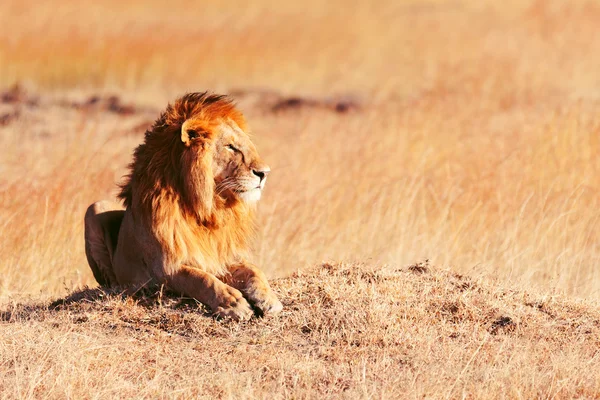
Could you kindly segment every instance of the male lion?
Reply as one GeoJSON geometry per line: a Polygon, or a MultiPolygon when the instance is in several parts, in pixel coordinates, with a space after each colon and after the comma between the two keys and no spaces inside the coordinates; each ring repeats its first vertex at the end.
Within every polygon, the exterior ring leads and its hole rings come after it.
{"type": "Polygon", "coordinates": [[[244,117],[227,97],[205,93],[190,93],[168,106],[145,136],[143,143],[136,148],[129,173],[119,195],[125,207],[111,201],[96,202],[89,207],[85,216],[85,248],[88,262],[99,285],[129,287],[132,291],[149,284],[163,284],[177,292],[196,299],[211,308],[216,316],[239,320],[251,317],[256,309],[258,315],[279,312],[283,307],[270,287],[264,273],[246,260],[248,238],[252,232],[255,205],[259,199],[270,169],[260,158],[248,135],[244,117]]]}

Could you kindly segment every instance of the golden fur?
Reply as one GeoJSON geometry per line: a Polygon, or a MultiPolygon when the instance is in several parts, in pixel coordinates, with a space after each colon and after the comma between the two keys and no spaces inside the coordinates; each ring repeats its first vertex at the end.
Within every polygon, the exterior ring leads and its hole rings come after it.
{"type": "Polygon", "coordinates": [[[129,173],[119,195],[125,206],[125,210],[109,202],[99,202],[92,205],[86,215],[86,253],[97,280],[102,284],[138,287],[150,283],[166,283],[174,289],[197,298],[225,317],[243,318],[248,315],[249,305],[244,305],[244,295],[259,313],[280,310],[281,305],[270,289],[261,271],[246,262],[249,238],[253,232],[255,201],[260,197],[269,169],[262,161],[247,134],[244,117],[227,97],[203,93],[193,93],[184,96],[168,106],[145,136],[143,143],[135,150],[129,173]]]}

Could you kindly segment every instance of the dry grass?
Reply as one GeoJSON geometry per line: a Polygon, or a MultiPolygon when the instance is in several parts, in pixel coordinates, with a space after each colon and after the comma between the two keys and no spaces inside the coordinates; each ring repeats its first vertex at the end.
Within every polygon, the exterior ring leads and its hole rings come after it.
{"type": "Polygon", "coordinates": [[[600,306],[557,297],[506,289],[496,283],[492,284],[421,264],[408,268],[375,267],[361,264],[325,264],[274,282],[274,287],[284,300],[285,310],[281,316],[239,324],[213,321],[190,300],[173,298],[159,292],[134,299],[98,290],[84,290],[51,304],[13,304],[1,315],[5,323],[0,325],[0,391],[4,397],[87,398],[195,398],[201,396],[208,398],[463,398],[596,398],[600,392],[600,368],[598,348],[600,344],[600,306]]]}
{"type": "Polygon", "coordinates": [[[222,325],[190,311],[182,314],[114,298],[91,302],[87,323],[71,323],[70,315],[88,306],[86,302],[51,311],[19,308],[11,323],[2,324],[1,397],[39,397],[41,390],[57,397],[78,397],[92,382],[105,396],[138,394],[142,397],[189,395],[195,390],[235,397],[262,397],[271,390],[285,396],[335,393],[348,386],[347,397],[448,396],[503,397],[592,397],[598,390],[593,341],[598,339],[597,324],[585,335],[573,327],[550,329],[584,317],[597,321],[597,307],[590,302],[600,298],[600,46],[600,2],[547,0],[463,1],[420,0],[288,3],[275,6],[266,1],[224,3],[107,1],[85,4],[71,0],[31,3],[7,0],[0,2],[0,250],[0,303],[8,305],[27,296],[43,299],[95,284],[83,253],[82,213],[91,201],[111,197],[144,130],[168,101],[185,91],[211,89],[235,94],[253,129],[260,152],[273,169],[260,210],[260,231],[256,243],[256,261],[272,276],[286,276],[326,260],[385,264],[408,282],[374,282],[350,289],[338,272],[327,278],[337,305],[311,313],[317,300],[293,290],[317,291],[310,284],[320,273],[277,283],[290,309],[281,318],[244,325],[222,325]],[[503,285],[521,285],[550,294],[528,301],[495,286],[452,296],[452,275],[437,273],[417,277],[393,270],[426,258],[455,272],[499,278],[503,285]],[[227,364],[187,345],[199,339],[229,360],[238,359],[257,339],[273,345],[254,348],[257,362],[240,360],[227,364]],[[164,312],[192,322],[163,330],[135,315],[157,316],[164,312]],[[491,308],[509,316],[516,330],[496,335],[490,334],[491,308]],[[347,334],[368,342],[367,331],[374,343],[354,349],[345,341],[336,356],[333,339],[347,334]],[[198,383],[188,365],[199,356],[208,371],[207,383],[198,383]],[[381,320],[390,315],[400,318],[391,323],[402,343],[389,341],[381,320]],[[377,308],[369,331],[360,329],[370,307],[377,308]],[[444,304],[458,304],[456,319],[443,313],[444,304]],[[463,327],[470,333],[450,339],[446,330],[463,327]],[[302,333],[301,325],[326,324],[331,327],[302,333]],[[125,353],[131,363],[101,362],[125,353]],[[355,290],[364,290],[368,308],[361,308],[355,290]],[[136,325],[146,344],[128,337],[136,325]],[[248,367],[242,381],[230,377],[248,367]],[[291,361],[272,355],[287,350],[291,361]],[[8,90],[18,81],[26,91],[8,90]],[[330,353],[318,353],[320,339],[330,353]],[[562,311],[543,312],[548,303],[562,311]],[[552,303],[558,294],[573,298],[552,303]],[[338,326],[335,313],[349,322],[338,326]],[[127,313],[133,327],[123,328],[127,313]]]}

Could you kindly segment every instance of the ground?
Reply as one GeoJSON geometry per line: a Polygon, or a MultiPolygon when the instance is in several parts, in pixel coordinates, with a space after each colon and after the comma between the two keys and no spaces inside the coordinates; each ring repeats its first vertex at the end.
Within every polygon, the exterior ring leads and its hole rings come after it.
{"type": "Polygon", "coordinates": [[[6,397],[97,398],[165,397],[248,398],[393,398],[420,397],[521,398],[596,398],[600,392],[600,351],[600,306],[581,301],[506,288],[493,281],[477,280],[422,263],[402,268],[343,263],[323,264],[273,282],[274,290],[281,296],[285,309],[280,315],[241,323],[216,321],[196,302],[159,291],[126,297],[116,291],[84,288],[56,301],[13,303],[1,313],[0,390],[6,397]]]}

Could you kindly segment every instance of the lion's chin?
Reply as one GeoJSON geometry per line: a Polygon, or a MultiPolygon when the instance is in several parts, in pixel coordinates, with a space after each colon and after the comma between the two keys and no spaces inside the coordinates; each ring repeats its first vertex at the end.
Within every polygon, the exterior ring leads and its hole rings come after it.
{"type": "Polygon", "coordinates": [[[257,188],[242,192],[238,192],[237,194],[240,200],[247,203],[254,203],[260,200],[262,191],[260,188],[257,188]]]}

